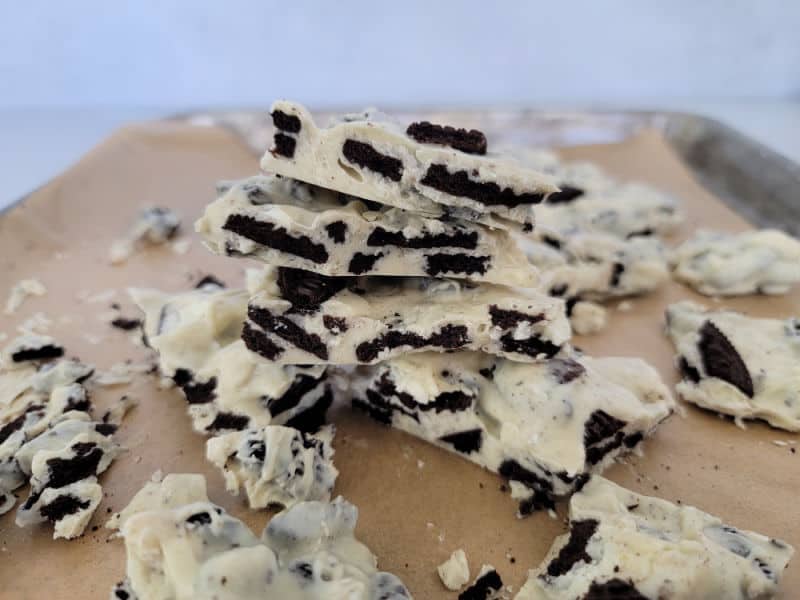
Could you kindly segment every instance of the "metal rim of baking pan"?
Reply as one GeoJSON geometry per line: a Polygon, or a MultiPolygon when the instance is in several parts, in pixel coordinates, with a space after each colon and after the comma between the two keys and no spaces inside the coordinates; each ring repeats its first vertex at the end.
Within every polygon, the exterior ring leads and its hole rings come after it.
{"type": "MultiPolygon", "coordinates": [[[[499,135],[502,144],[543,147],[620,141],[644,129],[655,129],[661,132],[669,144],[684,161],[701,184],[755,226],[779,228],[800,238],[800,201],[796,200],[800,184],[800,165],[722,122],[692,113],[624,110],[574,110],[570,111],[521,109],[477,110],[443,110],[431,109],[422,111],[392,110],[392,116],[409,122],[424,114],[426,118],[445,117],[452,124],[479,126],[495,141],[499,135]]],[[[270,145],[272,130],[266,109],[247,110],[196,111],[168,116],[163,121],[187,123],[198,126],[217,126],[232,132],[259,155],[270,145]]],[[[24,200],[46,183],[4,208],[1,214],[24,200]]]]}

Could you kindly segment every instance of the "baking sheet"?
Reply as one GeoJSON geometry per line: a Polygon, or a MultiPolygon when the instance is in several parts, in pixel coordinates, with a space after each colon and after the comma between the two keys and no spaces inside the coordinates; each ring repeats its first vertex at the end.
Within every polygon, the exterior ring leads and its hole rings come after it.
{"type": "MultiPolygon", "coordinates": [[[[55,322],[50,332],[74,355],[103,369],[123,359],[144,360],[146,353],[98,318],[116,300],[127,317],[135,313],[123,290],[128,286],[149,286],[172,290],[185,289],[210,272],[232,286],[240,284],[249,261],[214,257],[202,248],[190,225],[213,195],[214,181],[246,176],[257,171],[257,159],[236,136],[220,128],[156,122],[122,129],[70,169],[0,218],[0,289],[4,294],[18,279],[34,277],[46,283],[48,295],[30,299],[15,316],[0,315],[0,330],[12,335],[18,323],[40,311],[55,322]],[[184,257],[167,248],[149,250],[118,268],[106,263],[107,247],[127,230],[139,206],[156,203],[177,209],[184,217],[184,235],[194,241],[184,257]],[[115,291],[100,302],[86,301],[86,294],[115,291]]],[[[378,556],[380,568],[400,575],[417,598],[455,598],[441,586],[434,568],[454,550],[465,548],[473,575],[483,562],[492,564],[516,591],[565,524],[542,513],[517,521],[515,502],[501,489],[501,479],[457,457],[341,409],[333,415],[338,427],[335,462],[341,473],[335,490],[360,507],[358,534],[378,556]]],[[[645,446],[645,457],[633,457],[607,471],[608,477],[632,489],[700,507],[737,526],[780,537],[800,548],[800,456],[773,440],[798,440],[798,436],[753,423],[744,432],[727,419],[690,407],[685,418],[673,417],[645,446]]],[[[179,391],[158,389],[153,378],[141,375],[132,386],[98,389],[93,397],[99,406],[127,392],[139,400],[118,434],[129,450],[101,478],[106,496],[90,525],[103,525],[108,511],[121,509],[157,468],[166,472],[201,472],[208,477],[210,497],[260,532],[268,513],[248,511],[243,500],[225,493],[221,475],[204,462],[204,439],[192,432],[179,391]]],[[[121,540],[110,541],[103,527],[75,541],[52,541],[50,527],[16,528],[13,511],[0,518],[0,598],[101,599],[124,573],[124,550],[121,540]]],[[[697,224],[738,231],[749,225],[698,185],[657,131],[645,131],[620,144],[568,148],[565,158],[593,160],[620,178],[644,180],[682,197],[688,221],[671,242],[685,238],[697,224]]],[[[676,381],[671,347],[662,333],[662,311],[668,303],[688,297],[713,304],[673,282],[659,293],[634,301],[631,312],[612,311],[610,326],[602,335],[576,339],[576,345],[595,355],[638,355],[654,364],[670,384],[676,381]]],[[[756,297],[725,300],[724,305],[758,316],[800,315],[800,291],[784,297],[756,297]]],[[[784,576],[785,599],[800,588],[800,567],[795,559],[784,576]]]]}

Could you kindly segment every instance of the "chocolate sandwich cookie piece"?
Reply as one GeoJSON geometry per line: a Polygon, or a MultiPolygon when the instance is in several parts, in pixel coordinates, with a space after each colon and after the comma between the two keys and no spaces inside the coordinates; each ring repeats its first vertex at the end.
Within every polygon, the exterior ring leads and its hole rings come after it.
{"type": "Polygon", "coordinates": [[[500,598],[499,594],[503,587],[502,579],[495,569],[490,565],[483,565],[478,575],[472,585],[459,594],[458,600],[491,600],[496,598],[500,598]]]}
{"type": "Polygon", "coordinates": [[[522,230],[528,229],[534,222],[532,207],[559,189],[552,179],[522,165],[511,157],[487,152],[485,136],[478,130],[467,130],[421,121],[404,128],[375,113],[367,112],[343,117],[326,128],[317,127],[308,111],[301,105],[286,101],[277,101],[271,110],[296,118],[301,125],[296,133],[279,127],[276,131],[275,144],[263,157],[261,165],[265,171],[296,179],[383,204],[438,217],[444,216],[522,230]]]}
{"type": "Polygon", "coordinates": [[[3,361],[8,364],[17,364],[29,362],[39,361],[43,362],[62,357],[65,349],[52,338],[48,336],[31,333],[27,333],[16,338],[5,347],[2,353],[3,361]]]}
{"type": "Polygon", "coordinates": [[[206,442],[206,453],[208,460],[222,471],[229,492],[237,495],[240,488],[244,488],[250,508],[261,509],[271,506],[290,507],[300,502],[310,500],[329,501],[338,472],[333,463],[333,449],[331,445],[334,431],[330,425],[313,434],[306,434],[294,428],[270,425],[262,428],[229,433],[213,437],[206,442]]]}
{"type": "Polygon", "coordinates": [[[540,566],[529,572],[528,579],[514,600],[537,600],[547,598],[578,598],[584,600],[599,600],[608,598],[682,600],[701,598],[724,598],[747,600],[773,597],[778,591],[781,576],[794,550],[787,544],[750,531],[740,530],[724,524],[719,519],[696,508],[634,493],[595,474],[569,501],[569,532],[556,540],[540,566]]]}
{"type": "Polygon", "coordinates": [[[337,192],[307,184],[302,185],[290,178],[267,175],[225,184],[221,196],[206,208],[204,216],[195,224],[208,246],[214,253],[258,259],[273,265],[299,269],[321,275],[342,277],[358,275],[427,276],[461,278],[528,287],[536,286],[536,272],[510,232],[459,219],[442,220],[350,197],[343,198],[337,192]]]}
{"type": "Polygon", "coordinates": [[[727,296],[757,294],[777,295],[786,293],[800,281],[800,241],[778,230],[765,229],[738,233],[729,233],[706,230],[699,230],[689,239],[672,252],[670,259],[674,277],[702,294],[712,296],[727,296]]]}
{"type": "Polygon", "coordinates": [[[356,507],[341,498],[329,502],[315,501],[300,502],[274,516],[259,539],[246,525],[207,500],[204,479],[198,476],[177,474],[168,476],[160,483],[148,483],[114,521],[125,541],[128,571],[126,580],[116,586],[113,593],[124,598],[174,598],[181,600],[198,597],[243,600],[255,598],[295,598],[330,600],[346,597],[352,600],[409,600],[411,595],[399,579],[392,574],[377,571],[375,555],[353,535],[358,516],[356,507]],[[191,483],[190,494],[178,485],[191,483]]]}
{"type": "Polygon", "coordinates": [[[715,310],[690,302],[681,302],[668,306],[666,313],[666,330],[676,349],[676,364],[683,378],[675,388],[682,398],[701,407],[731,416],[740,424],[745,419],[763,419],[773,426],[791,431],[800,431],[800,404],[790,399],[800,394],[800,331],[796,326],[796,319],[763,319],[751,317],[731,311],[715,310]]]}
{"type": "Polygon", "coordinates": [[[179,215],[169,208],[165,207],[154,206],[141,209],[125,237],[114,241],[109,251],[109,259],[112,264],[118,264],[124,262],[139,250],[148,245],[162,245],[173,239],[178,235],[181,224],[181,219],[179,215]]]}
{"type": "MultiPolygon", "coordinates": [[[[353,279],[310,311],[307,305],[295,306],[293,292],[283,292],[280,285],[282,269],[266,270],[262,291],[250,299],[244,341],[250,350],[277,364],[369,364],[403,354],[431,350],[442,352],[464,349],[479,350],[523,361],[531,361],[556,354],[566,347],[570,334],[562,302],[529,289],[421,278],[366,277],[353,279]]],[[[325,296],[334,288],[326,288],[325,296]]]]}
{"type": "MultiPolygon", "coordinates": [[[[151,290],[135,289],[130,291],[134,301],[144,312],[144,330],[152,348],[159,353],[159,370],[163,375],[172,379],[185,395],[194,429],[199,433],[213,434],[292,423],[294,427],[316,429],[324,422],[330,399],[324,366],[280,366],[264,360],[246,346],[255,346],[259,353],[277,357],[283,350],[267,339],[260,339],[261,332],[242,325],[246,318],[248,293],[244,290],[228,290],[208,285],[185,293],[169,294],[151,290]]],[[[283,289],[307,310],[325,294],[325,283],[309,278],[300,282],[289,270],[271,282],[275,289],[283,289]]]]}
{"type": "Polygon", "coordinates": [[[643,361],[633,358],[555,358],[534,363],[520,363],[475,352],[457,352],[449,354],[425,353],[391,359],[376,365],[359,367],[351,379],[350,393],[354,407],[363,410],[368,416],[451,451],[510,480],[513,494],[520,502],[520,515],[539,509],[552,509],[556,499],[579,489],[591,473],[599,473],[617,457],[633,449],[676,409],[674,401],[655,370],[643,361]]]}

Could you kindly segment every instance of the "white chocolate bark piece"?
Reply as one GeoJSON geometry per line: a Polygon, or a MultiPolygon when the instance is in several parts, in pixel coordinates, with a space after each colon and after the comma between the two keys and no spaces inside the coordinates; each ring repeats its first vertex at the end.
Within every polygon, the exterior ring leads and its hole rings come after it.
{"type": "Polygon", "coordinates": [[[65,437],[54,436],[49,444],[34,453],[30,464],[31,478],[31,490],[29,496],[17,511],[16,524],[23,527],[46,521],[52,522],[55,526],[54,537],[74,538],[82,534],[102,496],[102,491],[97,483],[97,477],[108,468],[121,449],[113,440],[112,431],[96,427],[79,433],[64,443],[65,437]]]}
{"type": "Polygon", "coordinates": [[[159,368],[164,376],[172,378],[181,388],[188,402],[194,429],[200,433],[214,433],[262,427],[271,424],[285,424],[304,430],[315,430],[321,425],[333,397],[325,380],[325,366],[308,367],[280,366],[263,360],[248,350],[240,339],[243,323],[246,317],[248,293],[244,290],[225,290],[215,285],[205,285],[196,290],[173,294],[141,289],[129,290],[134,301],[145,313],[143,329],[148,344],[159,353],[159,368]]]}
{"type": "Polygon", "coordinates": [[[355,275],[428,276],[454,277],[529,287],[536,284],[536,272],[508,232],[464,221],[442,221],[384,205],[368,204],[355,198],[287,178],[272,176],[259,176],[221,186],[221,197],[208,206],[196,226],[211,251],[217,254],[255,258],[274,265],[302,269],[329,276],[355,275]]]}
{"type": "Polygon", "coordinates": [[[108,529],[120,529],[130,517],[141,512],[176,508],[180,506],[197,502],[208,502],[205,477],[198,474],[179,474],[169,474],[157,481],[153,480],[147,482],[143,488],[139,490],[124,509],[110,518],[105,525],[108,529]]]}
{"type": "Polygon", "coordinates": [[[306,434],[293,428],[280,426],[267,426],[262,428],[224,434],[210,438],[206,444],[206,454],[209,461],[222,470],[227,490],[235,495],[243,486],[250,508],[261,509],[271,506],[290,507],[302,501],[312,500],[329,501],[338,472],[332,462],[334,451],[331,445],[333,434],[333,426],[326,426],[315,434],[306,434]]]}
{"type": "Polygon", "coordinates": [[[666,330],[676,349],[676,362],[683,379],[677,384],[676,390],[681,398],[704,408],[732,416],[740,426],[743,419],[763,419],[773,426],[791,431],[800,431],[800,322],[797,318],[779,319],[766,319],[749,317],[732,311],[711,310],[701,305],[686,301],[668,306],[666,313],[666,330]]]}
{"type": "MultiPolygon", "coordinates": [[[[416,140],[432,138],[418,135],[421,124],[412,124],[406,131],[376,113],[368,112],[348,116],[326,128],[318,128],[308,111],[301,105],[286,101],[276,101],[270,109],[276,129],[273,147],[266,152],[260,164],[264,170],[377,202],[438,217],[445,216],[472,221],[491,216],[516,222],[531,228],[534,222],[533,206],[558,189],[549,177],[522,166],[511,157],[463,152],[446,143],[429,143],[416,140]]],[[[436,129],[433,135],[444,141],[440,133],[444,129],[436,129]]]]}
{"type": "Polygon", "coordinates": [[[525,362],[557,354],[568,341],[570,332],[562,301],[529,289],[470,283],[463,281],[420,278],[329,278],[302,271],[280,268],[272,270],[272,278],[264,281],[264,289],[250,300],[243,338],[248,347],[269,360],[284,364],[369,364],[407,353],[431,350],[443,352],[458,349],[475,349],[525,362]]]}
{"type": "Polygon", "coordinates": [[[602,471],[617,456],[634,448],[675,410],[674,400],[654,368],[638,358],[557,358],[535,363],[519,363],[478,353],[462,352],[447,354],[426,353],[401,357],[370,367],[361,367],[352,377],[350,390],[354,407],[364,410],[369,416],[455,453],[516,483],[514,497],[521,499],[520,515],[539,508],[553,508],[555,498],[569,494],[592,473],[602,471]]]}
{"type": "Polygon", "coordinates": [[[452,553],[448,559],[437,567],[437,571],[444,586],[449,590],[456,591],[462,588],[470,579],[468,562],[465,553],[463,549],[458,549],[452,553]]]}
{"type": "Polygon", "coordinates": [[[169,208],[159,207],[149,207],[141,210],[127,235],[123,238],[113,241],[109,251],[109,261],[113,264],[123,263],[145,245],[162,245],[176,236],[180,227],[180,217],[169,208]]]}
{"type": "Polygon", "coordinates": [[[412,596],[394,575],[377,571],[375,556],[352,535],[357,519],[357,508],[338,497],[334,502],[302,502],[271,519],[260,540],[243,524],[212,503],[203,501],[172,507],[142,505],[142,510],[131,513],[121,526],[127,553],[127,580],[115,588],[110,598],[191,600],[200,599],[250,600],[254,598],[280,598],[284,600],[405,600],[412,596]]]}
{"type": "Polygon", "coordinates": [[[570,318],[570,322],[574,333],[580,335],[589,335],[597,333],[601,331],[606,327],[608,318],[607,310],[602,305],[589,301],[578,301],[572,307],[570,318]]]}
{"type": "Polygon", "coordinates": [[[611,298],[644,294],[655,290],[669,278],[666,254],[660,241],[651,237],[636,237],[625,240],[606,233],[578,230],[561,233],[538,229],[533,239],[518,238],[529,259],[541,270],[541,287],[554,296],[566,298],[571,301],[584,300],[602,301],[611,298]]]}
{"type": "Polygon", "coordinates": [[[5,305],[4,313],[8,315],[13,314],[22,306],[29,297],[38,296],[42,296],[48,291],[42,282],[36,279],[24,279],[19,281],[12,287],[5,305]]]}
{"type": "Polygon", "coordinates": [[[562,193],[551,196],[547,202],[537,207],[537,228],[560,232],[575,230],[587,230],[607,233],[625,239],[642,236],[659,235],[672,232],[684,219],[677,200],[670,196],[643,184],[633,183],[625,183],[595,190],[588,188],[575,195],[575,191],[562,186],[562,193]]]}
{"type": "Polygon", "coordinates": [[[739,233],[726,233],[707,230],[698,230],[693,237],[673,251],[671,258],[674,277],[690,286],[700,293],[709,296],[725,296],[755,294],[784,294],[800,281],[800,241],[780,231],[766,229],[739,233]]]}
{"type": "Polygon", "coordinates": [[[691,506],[679,506],[661,499],[636,494],[598,476],[594,476],[570,501],[570,532],[558,538],[540,567],[530,572],[527,582],[516,596],[516,600],[553,600],[572,599],[595,600],[610,598],[677,600],[713,599],[748,600],[771,598],[777,593],[781,576],[794,551],[788,544],[750,531],[740,530],[723,523],[720,519],[691,506]]]}

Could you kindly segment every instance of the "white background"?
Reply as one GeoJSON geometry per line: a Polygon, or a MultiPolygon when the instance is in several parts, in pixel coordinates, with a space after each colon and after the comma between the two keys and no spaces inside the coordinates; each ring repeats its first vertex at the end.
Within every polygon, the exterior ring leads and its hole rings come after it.
{"type": "Polygon", "coordinates": [[[800,96],[800,2],[793,0],[579,0],[534,1],[340,0],[309,2],[258,0],[196,0],[181,2],[165,0],[0,0],[3,9],[0,39],[0,107],[61,106],[151,106],[266,105],[276,96],[290,97],[317,106],[352,104],[520,104],[536,102],[657,101],[666,98],[783,98],[800,96]]]}
{"type": "Polygon", "coordinates": [[[0,207],[57,174],[123,122],[201,107],[267,107],[275,97],[288,97],[318,108],[375,105],[385,109],[408,105],[575,107],[674,108],[718,116],[790,156],[800,157],[800,0],[559,0],[551,1],[433,0],[279,2],[268,0],[46,0],[0,0],[0,207]]]}

